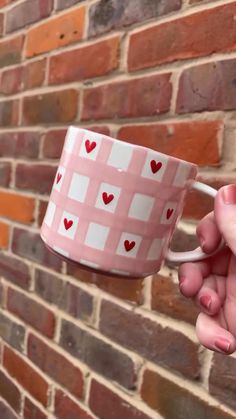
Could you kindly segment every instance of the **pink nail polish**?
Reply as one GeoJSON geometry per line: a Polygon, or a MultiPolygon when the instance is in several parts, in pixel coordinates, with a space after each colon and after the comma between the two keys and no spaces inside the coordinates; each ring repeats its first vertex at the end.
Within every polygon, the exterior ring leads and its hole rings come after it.
{"type": "Polygon", "coordinates": [[[215,344],[216,348],[223,352],[228,353],[230,350],[230,345],[231,345],[229,341],[227,339],[223,338],[218,338],[215,342],[215,344]]]}
{"type": "Polygon", "coordinates": [[[209,310],[211,305],[211,301],[212,301],[210,296],[206,295],[202,295],[199,300],[201,305],[206,309],[209,310]]]}
{"type": "Polygon", "coordinates": [[[229,185],[225,187],[224,187],[222,196],[223,198],[224,203],[228,205],[235,204],[236,204],[236,185],[229,185]]]}

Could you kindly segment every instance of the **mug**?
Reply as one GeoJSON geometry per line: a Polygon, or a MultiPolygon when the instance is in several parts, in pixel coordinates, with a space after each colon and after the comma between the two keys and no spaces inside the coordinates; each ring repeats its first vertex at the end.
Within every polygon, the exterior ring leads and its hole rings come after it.
{"type": "Polygon", "coordinates": [[[182,214],[186,195],[190,188],[196,189],[214,197],[218,191],[195,180],[197,175],[197,165],[166,155],[145,147],[120,141],[111,137],[84,129],[71,126],[68,130],[46,213],[41,229],[41,236],[47,247],[67,261],[73,261],[85,268],[115,276],[132,277],[144,277],[159,271],[165,259],[175,263],[198,260],[208,257],[200,248],[187,252],[173,252],[168,248],[177,223],[182,214]]]}

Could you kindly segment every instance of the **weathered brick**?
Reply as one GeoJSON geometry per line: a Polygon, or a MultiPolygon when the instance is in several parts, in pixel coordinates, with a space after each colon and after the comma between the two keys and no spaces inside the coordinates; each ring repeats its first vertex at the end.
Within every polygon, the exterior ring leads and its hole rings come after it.
{"type": "Polygon", "coordinates": [[[10,235],[10,229],[9,225],[3,222],[0,222],[0,249],[7,249],[9,245],[10,235]]]}
{"type": "MultiPolygon", "coordinates": [[[[0,396],[18,413],[20,412],[21,400],[21,393],[17,386],[5,375],[3,371],[0,371],[0,396]]],[[[2,419],[5,419],[5,416],[1,416],[2,419]]],[[[1,413],[1,409],[0,407],[0,411],[1,413]]]]}
{"type": "Polygon", "coordinates": [[[120,396],[97,381],[93,379],[91,385],[89,400],[89,405],[91,409],[99,418],[108,419],[118,419],[122,418],[133,419],[152,419],[141,411],[120,397],[120,396]]]}
{"type": "Polygon", "coordinates": [[[90,334],[84,330],[66,320],[62,320],[60,340],[60,345],[72,355],[89,366],[93,370],[129,389],[134,389],[136,379],[135,366],[132,360],[125,354],[105,342],[90,334]]]}
{"type": "Polygon", "coordinates": [[[1,338],[14,348],[22,352],[24,343],[25,333],[25,328],[21,325],[14,322],[8,317],[1,312],[0,313],[0,332],[1,338]]]}
{"type": "Polygon", "coordinates": [[[62,266],[62,262],[61,259],[53,254],[47,249],[40,236],[36,233],[22,229],[18,228],[14,228],[13,233],[12,251],[16,254],[34,262],[45,265],[60,271],[62,266]]]}
{"type": "Polygon", "coordinates": [[[11,126],[15,126],[18,124],[19,118],[19,101],[17,100],[9,100],[7,101],[1,101],[0,104],[0,126],[5,127],[11,126]]]}
{"type": "Polygon", "coordinates": [[[200,373],[200,365],[198,357],[198,346],[185,336],[179,332],[175,331],[168,327],[163,327],[157,323],[151,320],[133,312],[125,309],[108,301],[102,301],[99,330],[105,335],[124,347],[136,352],[151,361],[164,367],[171,368],[181,373],[189,378],[194,379],[198,378],[200,373]]]}
{"type": "Polygon", "coordinates": [[[47,407],[48,394],[49,386],[45,379],[28,364],[26,360],[22,358],[14,352],[9,348],[5,347],[3,355],[3,364],[6,369],[11,376],[20,384],[38,401],[43,405],[47,407]]]}
{"type": "Polygon", "coordinates": [[[82,38],[84,30],[85,20],[85,7],[81,7],[75,9],[71,11],[55,17],[41,24],[34,27],[27,32],[26,41],[26,57],[31,57],[63,46],[77,42],[82,38]]]}
{"type": "Polygon", "coordinates": [[[23,28],[28,25],[35,22],[39,21],[39,20],[49,16],[52,10],[53,3],[52,0],[27,0],[17,5],[10,9],[6,13],[6,33],[9,33],[21,28],[23,28]]]}
{"type": "Polygon", "coordinates": [[[124,279],[119,277],[115,278],[107,275],[98,274],[86,270],[82,270],[74,264],[70,263],[67,263],[67,273],[73,277],[79,280],[87,283],[96,285],[98,288],[103,290],[121,299],[130,301],[136,303],[140,305],[143,303],[143,286],[144,282],[143,279],[133,279],[130,281],[124,281],[124,279]]]}
{"type": "Polygon", "coordinates": [[[16,178],[15,183],[17,188],[32,191],[36,193],[43,194],[49,194],[52,188],[57,168],[55,167],[44,164],[25,164],[17,164],[16,169],[16,178]]]}
{"type": "Polygon", "coordinates": [[[40,226],[40,228],[42,224],[45,216],[48,205],[48,201],[44,201],[40,200],[39,203],[39,207],[38,218],[37,223],[38,221],[38,226],[40,226]]]}
{"type": "Polygon", "coordinates": [[[219,140],[221,139],[223,130],[223,121],[219,120],[211,121],[196,121],[180,122],[140,125],[131,125],[122,127],[118,133],[118,138],[136,144],[148,147],[162,153],[166,154],[203,166],[214,166],[220,163],[220,159],[219,140]]]}
{"type": "Polygon", "coordinates": [[[73,6],[73,5],[78,3],[84,0],[57,0],[56,9],[56,10],[60,10],[73,6]]]}
{"type": "Polygon", "coordinates": [[[199,112],[203,111],[226,110],[232,110],[236,108],[236,85],[235,81],[236,59],[232,59],[216,62],[212,62],[194,67],[189,68],[183,71],[180,79],[178,92],[176,109],[178,113],[199,112]]]}
{"type": "Polygon", "coordinates": [[[0,276],[4,277],[6,280],[11,282],[21,287],[22,288],[26,289],[29,287],[30,281],[30,273],[29,266],[25,263],[24,262],[9,255],[4,255],[2,252],[0,255],[0,276]]]}
{"type": "Polygon", "coordinates": [[[100,0],[91,6],[89,10],[89,27],[88,31],[89,37],[97,35],[111,30],[116,29],[149,19],[158,17],[176,10],[180,9],[182,1],[180,0],[149,0],[145,1],[139,0],[127,0],[125,3],[118,0],[100,0]]]}
{"type": "Polygon", "coordinates": [[[152,296],[151,305],[152,309],[179,320],[183,320],[192,324],[195,325],[197,316],[199,311],[195,306],[191,300],[184,298],[181,294],[179,290],[178,284],[176,284],[169,278],[158,274],[153,278],[152,287],[152,296]]]}
{"type": "Polygon", "coordinates": [[[216,52],[235,50],[235,37],[236,23],[234,17],[236,10],[236,4],[230,4],[203,11],[143,30],[137,32],[131,36],[129,47],[128,67],[130,71],[138,70],[144,68],[156,66],[156,65],[177,60],[209,55],[216,52]]]}
{"type": "Polygon", "coordinates": [[[20,92],[24,90],[33,88],[38,87],[42,85],[44,81],[46,64],[46,59],[40,59],[42,60],[35,61],[26,65],[13,68],[14,69],[8,69],[2,72],[1,79],[0,92],[6,95],[8,95],[20,92]]]}
{"type": "Polygon", "coordinates": [[[94,417],[89,414],[71,399],[63,392],[61,390],[57,390],[55,396],[55,408],[54,412],[56,416],[57,419],[66,419],[64,418],[73,419],[94,419],[92,418],[94,417]]]}
{"type": "Polygon", "coordinates": [[[117,36],[85,47],[55,55],[50,58],[49,75],[49,84],[57,84],[75,81],[78,81],[95,77],[103,76],[110,73],[118,67],[119,61],[118,57],[120,40],[117,36]]]}
{"type": "Polygon", "coordinates": [[[66,131],[68,131],[64,129],[60,129],[58,130],[51,130],[46,133],[43,140],[43,157],[51,159],[59,159],[62,153],[63,147],[65,141],[66,131]]]}
{"type": "Polygon", "coordinates": [[[1,191],[0,194],[0,203],[1,201],[0,210],[0,216],[6,217],[11,220],[21,222],[27,224],[31,224],[34,218],[35,199],[17,194],[13,192],[9,192],[1,191]]]}
{"type": "Polygon", "coordinates": [[[16,132],[0,132],[0,157],[26,158],[30,158],[34,159],[37,158],[39,153],[40,137],[39,133],[34,131],[20,131],[16,132]]]}
{"type": "Polygon", "coordinates": [[[17,417],[7,405],[6,406],[2,400],[0,400],[0,417],[6,419],[18,419],[17,417]]]}
{"type": "Polygon", "coordinates": [[[42,299],[54,304],[71,315],[80,319],[83,321],[90,321],[93,311],[93,297],[87,292],[69,283],[64,281],[59,278],[44,271],[40,270],[36,270],[35,275],[35,291],[42,299]]]}
{"type": "Polygon", "coordinates": [[[28,347],[27,351],[29,359],[57,383],[63,386],[69,390],[73,394],[77,397],[82,398],[83,396],[83,375],[80,369],[72,364],[72,363],[63,356],[34,335],[30,333],[28,340],[28,347]]]}
{"type": "Polygon", "coordinates": [[[22,66],[14,68],[2,72],[1,79],[0,92],[6,95],[10,95],[21,91],[23,87],[22,78],[23,80],[23,72],[24,70],[22,66]]]}
{"type": "Polygon", "coordinates": [[[29,297],[13,289],[8,288],[7,299],[7,306],[8,310],[17,316],[25,322],[43,334],[50,338],[52,338],[54,334],[55,324],[55,318],[53,312],[29,297]]]}
{"type": "MultiPolygon", "coordinates": [[[[23,123],[30,125],[42,123],[47,124],[54,122],[55,123],[64,123],[73,121],[77,117],[78,103],[78,92],[73,89],[66,89],[68,90],[57,91],[34,96],[25,96],[23,99],[23,123]]],[[[0,116],[1,114],[1,108],[0,110],[0,116]]]]}
{"type": "Polygon", "coordinates": [[[24,407],[24,419],[46,419],[49,417],[43,413],[35,404],[33,404],[31,400],[26,397],[25,396],[24,407]]]}
{"type": "Polygon", "coordinates": [[[11,163],[9,162],[0,162],[0,186],[7,187],[9,187],[11,179],[12,167],[11,163]]]}
{"type": "Polygon", "coordinates": [[[170,419],[179,419],[188,418],[201,419],[205,418],[210,419],[233,419],[234,416],[220,409],[219,406],[213,406],[207,403],[207,401],[201,399],[185,388],[183,388],[155,372],[151,370],[145,370],[141,391],[141,397],[151,408],[156,410],[164,417],[170,419]]]}
{"type": "Polygon", "coordinates": [[[24,90],[42,86],[45,78],[46,66],[46,59],[39,59],[41,60],[34,61],[29,63],[25,65],[23,75],[23,86],[24,90]]]}
{"type": "Polygon", "coordinates": [[[5,40],[5,39],[0,42],[0,68],[19,63],[21,61],[23,46],[24,38],[23,34],[18,36],[10,39],[5,40]]]}
{"type": "Polygon", "coordinates": [[[213,361],[211,368],[209,379],[209,392],[212,396],[216,398],[221,402],[236,410],[236,402],[235,398],[236,386],[236,359],[232,357],[225,357],[220,354],[214,354],[213,361]]]}
{"type": "Polygon", "coordinates": [[[83,120],[94,119],[131,117],[154,116],[168,111],[170,106],[171,93],[172,89],[170,81],[170,74],[162,74],[133,80],[118,82],[87,89],[84,92],[82,118],[83,120]]]}

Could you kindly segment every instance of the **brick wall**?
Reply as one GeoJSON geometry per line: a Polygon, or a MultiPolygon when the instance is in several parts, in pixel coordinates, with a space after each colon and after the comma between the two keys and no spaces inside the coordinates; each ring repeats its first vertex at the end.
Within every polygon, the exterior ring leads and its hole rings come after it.
{"type": "MultiPolygon", "coordinates": [[[[127,140],[133,141],[196,163],[200,166],[199,178],[216,187],[235,180],[236,84],[236,1],[166,0],[0,0],[0,244],[0,333],[1,337],[0,394],[0,418],[5,419],[43,419],[48,418],[71,419],[159,419],[233,419],[236,415],[236,358],[212,353],[199,346],[193,330],[198,310],[178,292],[176,270],[167,265],[156,277],[130,281],[111,278],[81,271],[76,266],[64,263],[46,250],[39,236],[39,231],[64,140],[65,130],[69,124],[87,127],[127,140]]],[[[212,208],[212,202],[194,193],[189,197],[184,213],[185,218],[176,234],[173,246],[177,249],[195,245],[194,223],[212,208]]]]}

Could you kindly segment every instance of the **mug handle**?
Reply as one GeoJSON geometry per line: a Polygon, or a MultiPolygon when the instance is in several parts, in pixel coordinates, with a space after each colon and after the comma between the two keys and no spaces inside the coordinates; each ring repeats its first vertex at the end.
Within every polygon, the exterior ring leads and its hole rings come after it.
{"type": "MultiPolygon", "coordinates": [[[[219,252],[225,245],[225,243],[223,239],[222,240],[218,247],[213,253],[209,254],[204,253],[201,248],[201,247],[196,248],[195,250],[183,252],[176,252],[172,251],[169,249],[165,258],[167,261],[175,263],[192,262],[193,262],[205,259],[219,252]]],[[[215,198],[217,194],[217,190],[207,185],[197,181],[193,181],[192,188],[196,190],[204,193],[211,196],[211,197],[215,198]]]]}

